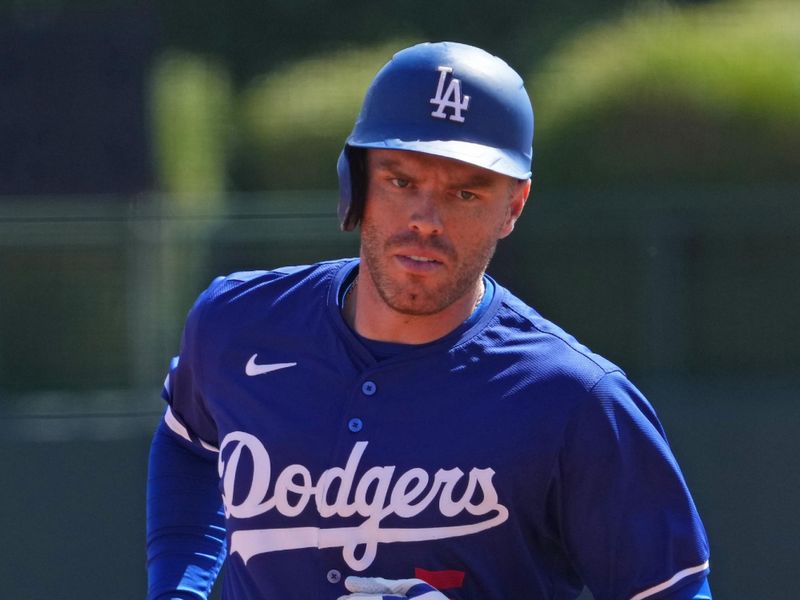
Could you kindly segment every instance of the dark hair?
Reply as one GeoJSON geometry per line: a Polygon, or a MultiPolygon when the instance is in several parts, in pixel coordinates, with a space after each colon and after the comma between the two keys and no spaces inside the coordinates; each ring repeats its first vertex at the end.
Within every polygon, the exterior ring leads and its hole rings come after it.
{"type": "Polygon", "coordinates": [[[350,170],[351,188],[351,200],[348,211],[342,225],[345,230],[352,229],[359,225],[362,219],[366,202],[367,188],[367,152],[365,148],[347,146],[345,150],[348,160],[350,170]]]}

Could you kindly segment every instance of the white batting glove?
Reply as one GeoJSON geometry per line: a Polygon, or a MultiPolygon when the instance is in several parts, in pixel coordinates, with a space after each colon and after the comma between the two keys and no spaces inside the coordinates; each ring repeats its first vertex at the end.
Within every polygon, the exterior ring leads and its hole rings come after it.
{"type": "Polygon", "coordinates": [[[447,597],[430,585],[419,579],[410,579],[392,580],[376,577],[364,577],[348,576],[345,581],[345,588],[352,593],[341,597],[337,600],[405,600],[409,599],[420,600],[447,600],[447,597]]]}

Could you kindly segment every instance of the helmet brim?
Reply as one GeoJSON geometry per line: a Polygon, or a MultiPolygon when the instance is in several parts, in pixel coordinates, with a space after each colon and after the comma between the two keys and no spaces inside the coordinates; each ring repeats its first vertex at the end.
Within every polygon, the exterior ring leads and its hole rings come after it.
{"type": "Polygon", "coordinates": [[[424,153],[456,160],[521,180],[526,180],[531,177],[532,171],[519,165],[530,165],[530,156],[519,156],[518,153],[486,146],[481,144],[458,140],[416,140],[384,139],[376,141],[348,140],[348,145],[355,147],[368,148],[402,150],[424,153]]]}

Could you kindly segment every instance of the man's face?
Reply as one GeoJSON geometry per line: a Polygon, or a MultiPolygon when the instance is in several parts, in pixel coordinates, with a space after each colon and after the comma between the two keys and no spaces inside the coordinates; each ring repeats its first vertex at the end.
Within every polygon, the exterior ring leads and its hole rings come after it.
{"type": "Polygon", "coordinates": [[[383,302],[397,312],[412,315],[431,315],[441,311],[466,295],[474,294],[499,240],[509,234],[524,206],[530,184],[455,160],[410,151],[371,149],[367,155],[367,199],[361,227],[362,270],[366,270],[383,302]]]}

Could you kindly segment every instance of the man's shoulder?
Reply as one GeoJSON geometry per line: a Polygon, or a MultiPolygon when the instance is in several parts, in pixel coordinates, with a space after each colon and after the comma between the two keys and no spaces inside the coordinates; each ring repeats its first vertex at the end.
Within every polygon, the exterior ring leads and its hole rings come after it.
{"type": "Polygon", "coordinates": [[[266,270],[254,270],[234,272],[228,275],[216,277],[198,297],[188,315],[187,328],[234,329],[255,319],[270,316],[280,319],[301,319],[303,315],[308,315],[315,305],[320,309],[330,300],[333,279],[355,261],[352,258],[305,265],[287,266],[266,270]]]}
{"type": "Polygon", "coordinates": [[[517,348],[527,369],[533,370],[543,379],[563,383],[568,380],[586,390],[596,385],[599,380],[611,373],[625,374],[621,367],[589,348],[561,327],[543,316],[535,309],[505,289],[502,301],[500,324],[505,328],[503,335],[505,342],[517,348]]]}
{"type": "Polygon", "coordinates": [[[295,296],[308,293],[314,295],[320,286],[327,286],[335,275],[343,268],[352,263],[354,259],[339,259],[303,265],[284,266],[266,270],[256,270],[240,271],[217,277],[210,284],[200,295],[197,302],[201,305],[209,305],[221,307],[228,306],[234,303],[243,303],[256,298],[262,303],[264,296],[282,297],[288,292],[295,296]]]}

